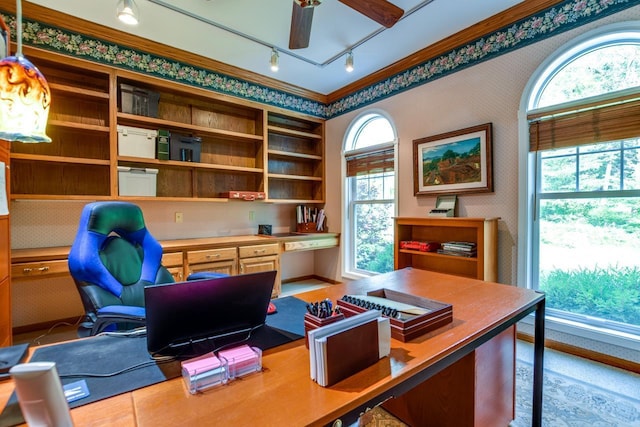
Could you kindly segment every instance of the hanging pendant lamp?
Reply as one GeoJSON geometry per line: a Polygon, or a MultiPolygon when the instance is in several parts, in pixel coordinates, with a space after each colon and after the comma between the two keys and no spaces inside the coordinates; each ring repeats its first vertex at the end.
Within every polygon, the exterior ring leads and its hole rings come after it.
{"type": "MultiPolygon", "coordinates": [[[[46,135],[46,128],[51,98],[50,88],[43,74],[27,59],[22,54],[22,12],[21,1],[17,0],[16,15],[16,32],[17,50],[15,55],[6,57],[0,61],[0,139],[30,143],[51,142],[51,138],[46,135]]],[[[7,37],[7,55],[9,50],[9,37],[7,37]]]]}

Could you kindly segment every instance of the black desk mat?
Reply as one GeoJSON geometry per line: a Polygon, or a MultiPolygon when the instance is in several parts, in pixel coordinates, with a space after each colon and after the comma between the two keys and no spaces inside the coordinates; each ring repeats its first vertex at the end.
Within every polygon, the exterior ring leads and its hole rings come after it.
{"type": "MultiPolygon", "coordinates": [[[[179,361],[160,362],[151,358],[147,350],[145,335],[128,338],[104,335],[81,340],[67,342],[37,349],[29,361],[54,361],[63,384],[85,379],[90,393],[89,396],[68,404],[73,408],[177,377],[181,375],[179,361]],[[103,377],[96,377],[95,374],[107,374],[103,377]],[[107,375],[115,372],[122,372],[117,375],[107,375]]],[[[273,300],[278,312],[267,316],[266,325],[259,329],[256,334],[249,339],[248,344],[266,350],[304,337],[304,314],[306,310],[306,302],[291,296],[273,300]]],[[[11,426],[25,422],[14,391],[0,416],[0,427],[11,426]]]]}

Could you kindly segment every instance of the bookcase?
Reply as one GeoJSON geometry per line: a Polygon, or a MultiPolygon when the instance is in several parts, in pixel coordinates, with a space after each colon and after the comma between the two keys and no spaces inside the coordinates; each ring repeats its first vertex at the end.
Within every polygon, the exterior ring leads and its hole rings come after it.
{"type": "Polygon", "coordinates": [[[53,141],[49,144],[14,144],[12,151],[12,199],[136,200],[145,199],[172,201],[227,201],[229,191],[264,192],[266,201],[284,203],[324,203],[324,120],[257,103],[234,98],[198,88],[32,48],[25,48],[25,53],[43,73],[50,85],[52,96],[47,132],[53,141]],[[120,154],[118,148],[118,126],[149,131],[165,130],[171,133],[199,139],[198,150],[199,161],[181,161],[120,154]],[[119,167],[157,170],[155,194],[142,196],[120,195],[119,167]],[[129,93],[122,88],[133,88],[153,95],[153,114],[136,114],[138,110],[122,107],[129,101],[129,93]]]}
{"type": "Polygon", "coordinates": [[[324,202],[324,146],[323,142],[324,124],[319,120],[314,120],[274,113],[268,113],[268,182],[270,199],[297,203],[324,202]]]}
{"type": "Polygon", "coordinates": [[[442,218],[438,217],[414,218],[399,217],[394,219],[395,230],[394,253],[394,269],[399,269],[411,267],[489,281],[496,282],[498,278],[497,254],[498,244],[497,235],[499,218],[442,218]],[[477,247],[477,255],[473,257],[456,256],[408,249],[401,249],[399,244],[403,241],[412,241],[444,243],[450,241],[462,241],[475,243],[477,247]]]}
{"type": "MultiPolygon", "coordinates": [[[[8,346],[12,344],[11,294],[10,269],[11,262],[10,251],[10,216],[8,213],[0,212],[0,347],[8,346]]],[[[8,199],[9,193],[9,181],[10,143],[4,140],[0,140],[0,165],[5,183],[0,190],[8,199]]]]}

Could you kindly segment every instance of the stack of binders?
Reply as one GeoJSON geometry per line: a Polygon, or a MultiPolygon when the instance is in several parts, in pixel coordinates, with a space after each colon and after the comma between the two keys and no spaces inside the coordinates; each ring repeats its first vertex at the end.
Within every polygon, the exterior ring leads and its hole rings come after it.
{"type": "Polygon", "coordinates": [[[389,319],[382,316],[379,310],[370,310],[313,330],[308,331],[311,379],[324,387],[330,386],[374,364],[380,359],[389,355],[391,333],[389,319]]]}

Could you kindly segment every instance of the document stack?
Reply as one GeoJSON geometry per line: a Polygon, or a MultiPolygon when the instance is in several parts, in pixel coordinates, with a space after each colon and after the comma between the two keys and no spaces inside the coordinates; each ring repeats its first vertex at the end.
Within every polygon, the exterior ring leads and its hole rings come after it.
{"type": "Polygon", "coordinates": [[[389,355],[391,333],[389,319],[382,316],[379,310],[370,310],[313,330],[308,331],[310,362],[310,370],[311,378],[323,387],[330,386],[374,364],[380,359],[389,355]]]}
{"type": "Polygon", "coordinates": [[[438,251],[438,253],[448,255],[460,256],[469,257],[476,257],[477,253],[477,246],[474,242],[453,241],[442,243],[441,247],[438,251]]]}

